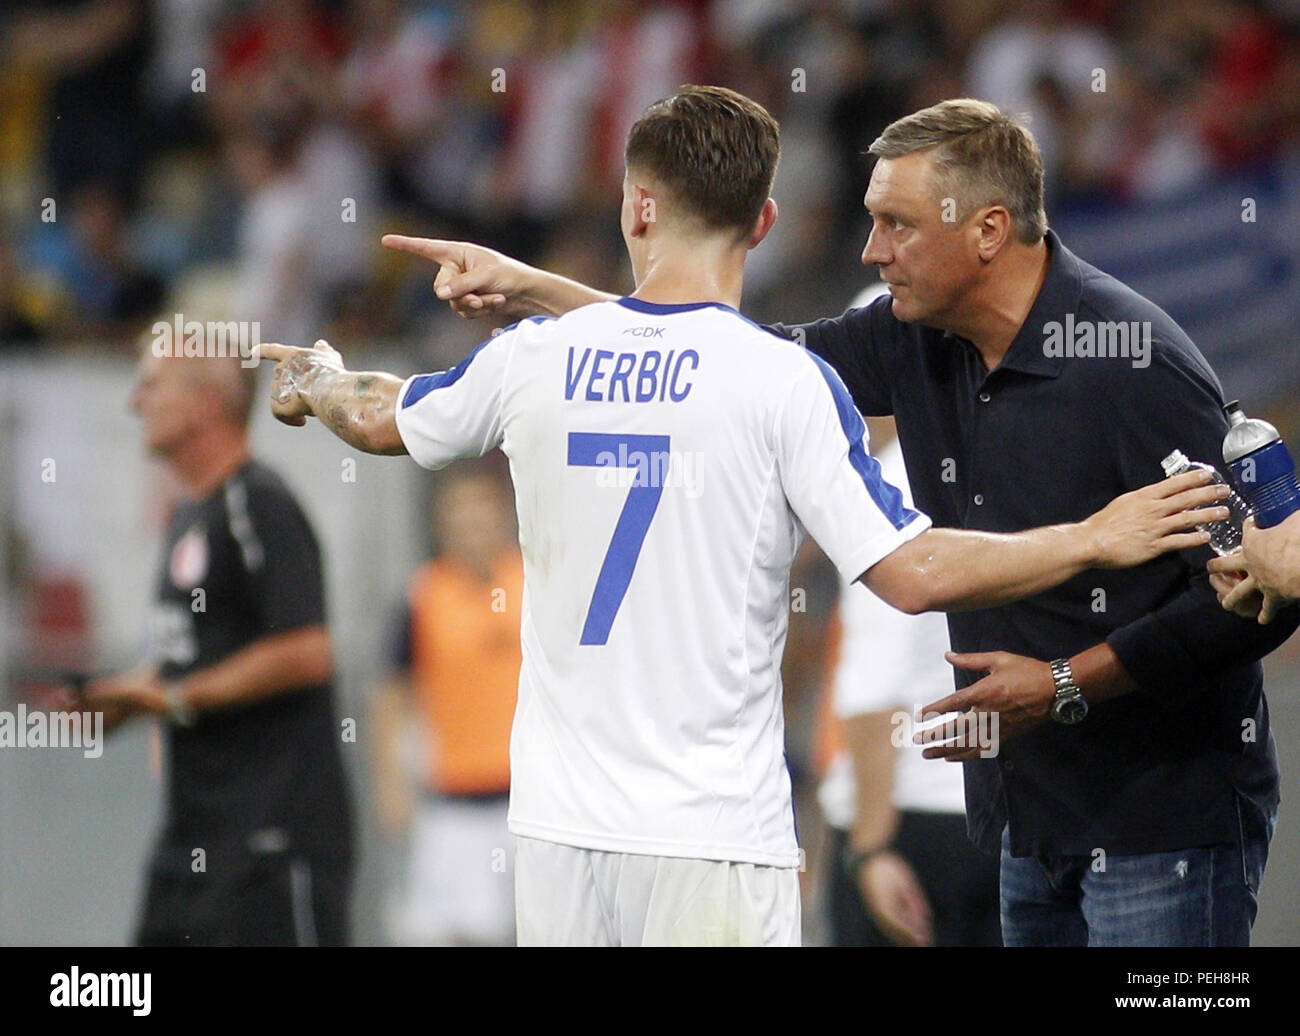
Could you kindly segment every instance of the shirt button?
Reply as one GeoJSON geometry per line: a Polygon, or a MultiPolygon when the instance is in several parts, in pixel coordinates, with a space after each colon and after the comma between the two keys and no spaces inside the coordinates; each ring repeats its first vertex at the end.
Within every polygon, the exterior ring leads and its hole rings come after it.
{"type": "Polygon", "coordinates": [[[981,402],[986,403],[990,402],[991,398],[991,394],[986,391],[980,393],[978,397],[981,402]]]}
{"type": "Polygon", "coordinates": [[[978,506],[982,506],[984,502],[984,496],[981,494],[976,494],[973,498],[974,504],[978,506]]]}
{"type": "Polygon", "coordinates": [[[1004,760],[1003,767],[1005,772],[1010,772],[1014,771],[1014,763],[1010,760],[1004,760]]]}

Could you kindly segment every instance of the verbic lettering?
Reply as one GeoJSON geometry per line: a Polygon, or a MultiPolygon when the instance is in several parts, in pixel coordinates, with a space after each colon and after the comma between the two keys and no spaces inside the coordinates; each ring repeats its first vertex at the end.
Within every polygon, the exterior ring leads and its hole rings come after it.
{"type": "Polygon", "coordinates": [[[680,402],[686,399],[693,387],[693,373],[698,369],[700,361],[699,353],[692,349],[682,351],[670,350],[665,354],[653,349],[642,352],[614,352],[607,350],[584,349],[579,357],[577,347],[569,347],[565,379],[565,400],[573,400],[586,379],[581,398],[588,401],[633,402],[671,401],[680,402]]]}

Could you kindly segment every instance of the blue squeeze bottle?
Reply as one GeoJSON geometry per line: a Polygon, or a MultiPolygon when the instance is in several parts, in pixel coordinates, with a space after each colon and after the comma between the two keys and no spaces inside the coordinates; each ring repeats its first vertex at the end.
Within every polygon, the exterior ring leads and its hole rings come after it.
{"type": "Polygon", "coordinates": [[[1230,428],[1223,442],[1223,458],[1241,495],[1251,504],[1257,525],[1261,528],[1268,528],[1279,524],[1300,508],[1300,483],[1297,479],[1295,462],[1275,427],[1266,421],[1246,418],[1237,400],[1222,407],[1230,422],[1230,428]]]}

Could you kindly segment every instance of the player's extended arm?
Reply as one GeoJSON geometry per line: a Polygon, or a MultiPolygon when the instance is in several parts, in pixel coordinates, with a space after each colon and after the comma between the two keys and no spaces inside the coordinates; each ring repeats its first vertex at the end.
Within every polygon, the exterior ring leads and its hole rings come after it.
{"type": "Polygon", "coordinates": [[[1226,487],[1205,483],[1209,473],[1190,472],[1121,495],[1097,513],[1078,523],[1047,526],[1011,535],[934,527],[902,545],[866,571],[860,578],[878,596],[906,613],[973,610],[1010,603],[1046,591],[1090,568],[1122,568],[1140,564],[1168,551],[1198,547],[1209,541],[1207,532],[1183,531],[1196,524],[1228,517],[1226,507],[1208,507],[1190,514],[1188,510],[1223,498],[1226,487]]]}
{"type": "Polygon", "coordinates": [[[311,349],[268,343],[259,346],[259,357],[277,361],[272,383],[272,412],[281,422],[295,426],[305,425],[307,416],[315,416],[336,435],[357,449],[371,454],[398,455],[407,453],[396,426],[396,406],[403,379],[381,372],[351,372],[344,367],[339,353],[321,339],[311,349]]]}
{"type": "Polygon", "coordinates": [[[437,298],[449,303],[452,309],[467,319],[500,314],[520,318],[532,315],[558,316],[585,305],[616,298],[575,281],[535,268],[491,249],[469,243],[387,234],[381,240],[383,246],[424,257],[440,264],[434,285],[437,298]]]}

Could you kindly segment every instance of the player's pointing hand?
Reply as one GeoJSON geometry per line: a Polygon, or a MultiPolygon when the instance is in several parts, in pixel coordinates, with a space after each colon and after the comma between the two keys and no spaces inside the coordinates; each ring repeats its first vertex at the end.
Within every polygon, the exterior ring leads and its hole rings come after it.
{"type": "Polygon", "coordinates": [[[306,417],[314,414],[308,391],[311,381],[325,371],[342,371],[343,367],[341,355],[324,340],[319,340],[310,349],[271,343],[259,344],[257,354],[259,359],[269,359],[276,363],[271,386],[271,405],[274,416],[283,423],[295,426],[306,424],[306,417]]]}

